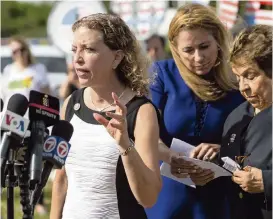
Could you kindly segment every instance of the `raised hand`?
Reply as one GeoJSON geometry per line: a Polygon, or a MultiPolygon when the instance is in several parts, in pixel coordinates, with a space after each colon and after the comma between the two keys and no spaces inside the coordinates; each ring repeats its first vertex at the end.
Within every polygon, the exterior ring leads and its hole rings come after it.
{"type": "Polygon", "coordinates": [[[127,119],[126,121],[127,110],[126,106],[121,103],[120,102],[118,97],[113,91],[112,93],[112,97],[116,106],[116,108],[115,113],[109,112],[106,113],[107,116],[111,118],[111,120],[108,120],[100,114],[96,113],[93,114],[95,119],[106,128],[108,132],[116,141],[119,146],[125,150],[130,146],[130,142],[127,129],[127,119]]]}

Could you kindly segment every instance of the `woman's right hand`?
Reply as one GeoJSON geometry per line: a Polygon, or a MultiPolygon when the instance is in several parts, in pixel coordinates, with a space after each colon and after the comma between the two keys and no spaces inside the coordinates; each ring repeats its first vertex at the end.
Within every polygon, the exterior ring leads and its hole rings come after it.
{"type": "Polygon", "coordinates": [[[195,147],[192,151],[190,155],[191,158],[194,158],[206,161],[210,161],[214,159],[216,157],[220,150],[220,145],[216,144],[205,143],[201,143],[201,144],[195,147]]]}

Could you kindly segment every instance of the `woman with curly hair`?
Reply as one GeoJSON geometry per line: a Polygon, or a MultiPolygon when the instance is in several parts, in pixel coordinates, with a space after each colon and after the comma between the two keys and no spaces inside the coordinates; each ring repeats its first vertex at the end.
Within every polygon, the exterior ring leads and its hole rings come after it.
{"type": "Polygon", "coordinates": [[[247,101],[242,104],[231,113],[225,123],[223,137],[223,141],[220,153],[220,157],[229,157],[240,164],[241,169],[234,172],[232,177],[233,183],[230,179],[229,184],[226,188],[230,205],[232,219],[268,219],[272,218],[272,30],[272,26],[262,25],[256,25],[243,30],[235,40],[231,52],[230,61],[233,71],[237,78],[240,91],[247,101]]]}
{"type": "Polygon", "coordinates": [[[86,87],[75,92],[65,100],[62,112],[62,118],[70,121],[74,128],[74,134],[71,140],[71,148],[64,169],[57,171],[53,187],[50,219],[103,218],[111,218],[140,219],[147,218],[143,207],[150,207],[155,204],[161,187],[161,181],[158,163],[158,143],[159,133],[157,111],[145,96],[148,91],[148,84],[147,75],[148,64],[140,52],[140,48],[135,37],[122,19],[115,15],[103,14],[95,14],[83,18],[75,22],[72,28],[74,35],[72,50],[74,54],[73,64],[81,85],[86,87]]]}

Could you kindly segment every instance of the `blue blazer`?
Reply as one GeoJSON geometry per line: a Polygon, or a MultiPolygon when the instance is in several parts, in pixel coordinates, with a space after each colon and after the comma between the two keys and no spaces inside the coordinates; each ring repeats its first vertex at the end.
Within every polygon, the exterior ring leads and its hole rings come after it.
{"type": "MultiPolygon", "coordinates": [[[[231,91],[222,99],[215,101],[208,101],[204,119],[204,123],[199,136],[194,136],[194,131],[196,123],[196,106],[195,95],[192,90],[188,87],[182,78],[176,65],[173,59],[156,62],[153,66],[152,71],[156,77],[150,88],[153,103],[158,107],[162,114],[160,129],[160,136],[166,145],[170,146],[172,139],[177,138],[196,146],[202,143],[211,143],[220,144],[224,123],[227,117],[231,112],[235,108],[245,100],[238,91],[231,91]]],[[[226,208],[222,207],[224,199],[221,186],[221,180],[216,179],[212,181],[205,186],[193,189],[170,179],[163,177],[163,187],[156,204],[153,208],[145,210],[149,219],[171,219],[175,218],[196,219],[214,219],[224,218],[222,214],[226,214],[226,208]]]]}
{"type": "Polygon", "coordinates": [[[206,142],[207,143],[216,143],[220,144],[224,123],[230,112],[244,101],[244,100],[239,91],[231,91],[222,99],[215,101],[208,101],[208,106],[205,115],[204,125],[201,131],[200,137],[194,137],[194,129],[196,121],[196,110],[195,95],[191,89],[186,84],[182,78],[176,65],[173,59],[161,61],[155,63],[152,70],[156,75],[156,77],[150,88],[153,103],[161,110],[163,119],[161,137],[164,142],[168,145],[170,145],[172,138],[178,138],[194,145],[206,142]]]}

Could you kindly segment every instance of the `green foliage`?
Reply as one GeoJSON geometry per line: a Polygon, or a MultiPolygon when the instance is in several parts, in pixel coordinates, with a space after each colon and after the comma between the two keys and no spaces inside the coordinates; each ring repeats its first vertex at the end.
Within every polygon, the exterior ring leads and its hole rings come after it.
{"type": "Polygon", "coordinates": [[[110,5],[111,1],[103,1],[103,3],[108,13],[109,11],[110,13],[110,5]]]}
{"type": "Polygon", "coordinates": [[[9,37],[13,35],[22,35],[26,37],[46,37],[46,27],[47,19],[51,10],[52,5],[47,3],[37,4],[28,3],[24,2],[8,1],[1,1],[1,37],[9,37]]]}
{"type": "MultiPolygon", "coordinates": [[[[36,4],[24,2],[10,1],[1,1],[1,38],[9,37],[15,35],[19,35],[23,36],[27,38],[43,38],[47,36],[46,28],[47,20],[53,5],[47,2],[40,4],[36,4]]],[[[110,1],[103,1],[103,2],[108,12],[110,8],[110,1]]]]}
{"type": "MultiPolygon", "coordinates": [[[[46,186],[44,190],[44,199],[45,205],[47,209],[48,213],[44,215],[40,215],[36,213],[35,212],[34,218],[37,219],[47,219],[49,218],[49,214],[51,202],[51,195],[52,187],[52,183],[53,182],[49,181],[46,186]]],[[[14,190],[14,219],[21,219],[23,215],[23,214],[20,202],[20,191],[18,187],[17,186],[14,190]]],[[[3,193],[1,195],[1,219],[6,219],[7,217],[7,196],[6,189],[3,189],[3,193]]]]}

